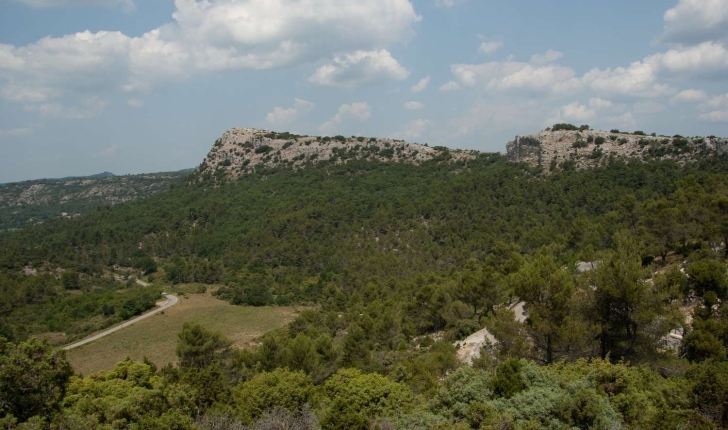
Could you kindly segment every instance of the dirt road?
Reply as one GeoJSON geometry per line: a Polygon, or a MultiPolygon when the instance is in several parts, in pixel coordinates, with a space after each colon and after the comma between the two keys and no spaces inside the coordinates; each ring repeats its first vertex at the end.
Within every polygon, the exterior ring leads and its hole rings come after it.
{"type": "MultiPolygon", "coordinates": [[[[109,335],[122,329],[154,315],[174,305],[178,302],[178,298],[174,295],[163,293],[167,300],[163,305],[155,309],[123,323],[97,334],[70,345],[63,347],[64,350],[68,350],[76,348],[94,341],[109,335]]],[[[141,286],[146,284],[142,281],[136,280],[141,286]]]]}

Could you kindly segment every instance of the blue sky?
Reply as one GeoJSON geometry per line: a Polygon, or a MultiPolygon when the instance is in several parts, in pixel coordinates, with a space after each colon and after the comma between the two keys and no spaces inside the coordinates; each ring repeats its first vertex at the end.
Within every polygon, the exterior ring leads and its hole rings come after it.
{"type": "Polygon", "coordinates": [[[107,170],[119,174],[174,170],[198,166],[218,136],[231,127],[253,127],[310,134],[381,136],[459,148],[501,151],[515,135],[533,133],[559,121],[601,128],[689,135],[728,135],[728,0],[613,1],[467,0],[0,0],[0,182],[96,173],[107,170]]]}

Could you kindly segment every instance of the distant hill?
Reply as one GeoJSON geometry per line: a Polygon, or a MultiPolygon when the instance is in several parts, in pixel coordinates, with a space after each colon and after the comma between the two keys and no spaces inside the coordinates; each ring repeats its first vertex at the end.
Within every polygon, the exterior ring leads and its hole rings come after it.
{"type": "Polygon", "coordinates": [[[682,164],[708,157],[721,155],[728,152],[728,139],[713,136],[705,137],[695,137],[648,135],[642,132],[628,133],[615,130],[611,131],[558,129],[554,131],[549,129],[535,134],[519,136],[507,145],[507,153],[510,160],[524,162],[535,167],[540,166],[547,172],[558,170],[580,169],[599,166],[614,160],[639,160],[645,162],[663,159],[675,160],[682,164]]]}
{"type": "Polygon", "coordinates": [[[181,170],[183,171],[119,176],[106,172],[84,177],[70,177],[55,179],[40,179],[0,185],[0,231],[21,228],[42,222],[48,219],[63,217],[73,217],[93,210],[100,205],[114,205],[151,195],[168,189],[170,185],[189,173],[194,169],[181,170]]]}

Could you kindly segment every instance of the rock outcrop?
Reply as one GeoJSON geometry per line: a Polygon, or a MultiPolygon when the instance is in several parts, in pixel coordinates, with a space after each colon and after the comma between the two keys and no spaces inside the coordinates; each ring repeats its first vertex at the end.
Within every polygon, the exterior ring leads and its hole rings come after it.
{"type": "Polygon", "coordinates": [[[338,163],[346,163],[352,160],[372,160],[418,164],[430,160],[453,161],[477,157],[479,151],[454,150],[443,147],[432,147],[393,139],[337,136],[333,137],[306,136],[248,128],[235,128],[224,133],[217,141],[198,170],[201,178],[207,175],[223,175],[232,179],[260,168],[286,167],[295,169],[323,161],[338,163]]]}
{"type": "Polygon", "coordinates": [[[681,163],[695,161],[707,156],[723,155],[728,151],[728,139],[713,136],[688,138],[680,136],[661,136],[610,132],[593,130],[561,130],[557,131],[543,131],[535,134],[517,137],[507,144],[507,155],[511,161],[524,162],[535,167],[542,167],[546,173],[557,169],[574,168],[580,169],[598,166],[616,159],[626,160],[631,159],[646,161],[657,159],[673,159],[681,163]]]}

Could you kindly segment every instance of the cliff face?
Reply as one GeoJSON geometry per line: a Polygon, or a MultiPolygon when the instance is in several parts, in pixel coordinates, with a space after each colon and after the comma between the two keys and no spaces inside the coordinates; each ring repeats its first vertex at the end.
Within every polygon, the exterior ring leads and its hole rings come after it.
{"type": "Polygon", "coordinates": [[[352,160],[372,160],[418,164],[430,160],[451,161],[477,157],[478,151],[455,150],[439,147],[430,147],[393,139],[354,137],[346,138],[342,136],[330,137],[305,136],[248,128],[235,128],[224,133],[217,141],[198,170],[201,178],[207,175],[223,175],[229,178],[235,178],[259,168],[271,168],[276,167],[299,168],[322,161],[346,163],[352,160]]]}
{"type": "Polygon", "coordinates": [[[631,159],[646,161],[657,159],[673,159],[681,163],[699,160],[704,157],[721,155],[728,152],[728,139],[711,136],[686,138],[679,136],[651,136],[639,134],[615,133],[594,130],[578,131],[544,131],[531,135],[517,137],[507,144],[507,155],[511,161],[524,162],[535,167],[540,166],[547,172],[557,169],[574,167],[580,169],[598,166],[611,160],[620,159],[624,160],[631,159]]]}

